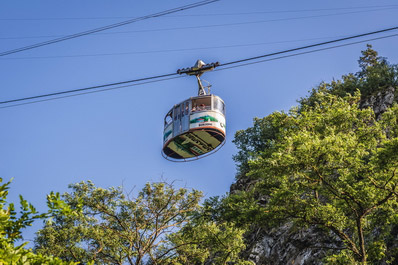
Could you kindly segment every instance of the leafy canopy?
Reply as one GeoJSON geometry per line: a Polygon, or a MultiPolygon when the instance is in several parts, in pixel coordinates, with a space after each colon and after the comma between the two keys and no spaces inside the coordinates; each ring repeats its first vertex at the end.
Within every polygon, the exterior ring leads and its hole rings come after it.
{"type": "Polygon", "coordinates": [[[13,264],[17,265],[21,264],[34,265],[48,264],[49,265],[65,265],[67,264],[72,265],[77,263],[68,262],[64,262],[60,259],[49,256],[39,254],[35,254],[32,250],[23,248],[28,243],[26,242],[18,246],[14,245],[16,241],[22,239],[22,230],[32,224],[34,220],[45,217],[45,214],[39,214],[33,206],[33,205],[29,203],[20,195],[20,210],[18,214],[13,203],[7,203],[7,197],[9,188],[11,181],[4,183],[0,177],[0,202],[0,264],[13,264]]]}
{"type": "MultiPolygon", "coordinates": [[[[262,119],[256,118],[253,127],[237,132],[234,140],[240,152],[233,158],[238,162],[238,182],[244,182],[244,190],[233,194],[235,202],[231,207],[231,196],[225,198],[221,208],[226,209],[224,218],[235,211],[239,202],[255,210],[257,220],[266,220],[270,226],[277,227],[282,223],[292,222],[296,227],[316,226],[322,229],[343,243],[343,250],[331,252],[325,261],[335,264],[391,262],[398,259],[393,230],[398,226],[398,107],[395,105],[376,118],[372,109],[360,109],[361,102],[369,96],[381,92],[390,87],[396,90],[398,73],[396,65],[391,65],[368,46],[359,61],[361,71],[357,73],[343,76],[342,80],[321,84],[318,88],[313,90],[308,98],[301,99],[299,107],[293,109],[288,113],[276,112],[262,119]],[[258,200],[254,203],[247,200],[248,192],[258,200]],[[259,203],[260,198],[266,198],[266,203],[259,203]]],[[[247,214],[241,206],[237,214],[243,222],[247,214]]]]}
{"type": "MultiPolygon", "coordinates": [[[[317,97],[319,103],[312,107],[303,107],[299,113],[293,109],[287,118],[292,121],[282,128],[277,136],[274,146],[249,163],[251,169],[249,175],[260,180],[257,185],[261,191],[269,197],[265,210],[272,219],[278,220],[283,219],[291,221],[300,226],[317,225],[332,232],[341,240],[357,261],[364,262],[368,259],[376,260],[384,255],[389,234],[393,224],[398,224],[398,174],[398,143],[397,124],[398,107],[394,106],[382,116],[381,120],[377,121],[371,109],[358,109],[359,94],[342,98],[334,95],[319,93],[317,97]]],[[[279,119],[279,114],[274,118],[279,119]]]]}
{"type": "Polygon", "coordinates": [[[137,197],[131,197],[123,192],[122,188],[114,188],[104,189],[96,187],[92,182],[82,182],[70,186],[72,192],[61,195],[52,193],[50,203],[54,218],[48,220],[44,228],[37,233],[36,244],[36,252],[45,254],[57,256],[67,261],[74,261],[85,262],[93,260],[97,264],[201,264],[206,260],[211,260],[216,264],[225,264],[230,261],[239,261],[238,254],[245,246],[242,238],[243,230],[227,224],[217,225],[213,222],[201,220],[199,201],[203,194],[196,190],[189,191],[185,188],[175,189],[172,185],[163,182],[148,184],[139,192],[137,197]]]}

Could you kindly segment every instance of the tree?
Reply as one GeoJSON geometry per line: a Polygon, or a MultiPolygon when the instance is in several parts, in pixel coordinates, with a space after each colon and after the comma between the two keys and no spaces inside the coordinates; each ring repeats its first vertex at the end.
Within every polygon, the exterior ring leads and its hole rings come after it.
{"type": "Polygon", "coordinates": [[[195,216],[192,221],[188,223],[179,231],[170,235],[169,238],[174,246],[179,246],[176,250],[175,255],[170,257],[164,264],[184,265],[193,264],[209,264],[224,265],[228,264],[245,265],[250,265],[254,263],[242,259],[238,256],[246,247],[243,239],[243,235],[247,230],[238,227],[232,222],[217,222],[208,217],[206,209],[202,208],[195,216]]]}
{"type": "Polygon", "coordinates": [[[320,227],[333,238],[339,238],[344,245],[344,250],[331,252],[326,261],[335,264],[342,264],[390,262],[398,261],[397,243],[393,233],[398,229],[397,202],[397,188],[398,182],[396,174],[397,164],[397,109],[396,105],[383,114],[379,113],[375,114],[371,109],[362,109],[362,104],[366,99],[390,88],[397,91],[398,66],[390,64],[368,45],[367,50],[363,51],[359,61],[360,71],[354,74],[344,75],[341,80],[321,84],[310,92],[309,96],[300,100],[300,105],[289,113],[276,112],[264,118],[255,118],[253,127],[237,132],[234,141],[240,151],[234,158],[238,165],[237,188],[232,194],[222,199],[218,209],[223,209],[221,219],[230,220],[231,216],[237,216],[244,222],[247,218],[247,209],[252,209],[251,214],[255,216],[256,224],[262,227],[265,221],[268,227],[277,227],[283,223],[290,222],[299,227],[310,226],[320,227]],[[247,200],[248,196],[253,196],[254,200],[247,200]]]}
{"type": "Polygon", "coordinates": [[[35,241],[37,253],[56,255],[66,261],[75,261],[84,262],[92,260],[97,264],[202,264],[193,262],[211,258],[212,248],[217,249],[216,257],[224,256],[224,252],[228,251],[233,254],[222,260],[233,260],[244,246],[242,239],[242,230],[225,227],[218,227],[213,223],[202,223],[200,228],[192,226],[194,220],[198,215],[200,208],[199,201],[202,196],[201,192],[195,190],[189,191],[183,188],[174,189],[172,185],[163,182],[148,184],[141,191],[136,198],[131,198],[123,193],[122,188],[116,188],[104,189],[95,187],[92,182],[82,182],[70,186],[74,192],[62,194],[62,201],[59,194],[52,194],[53,199],[49,205],[53,212],[53,219],[48,220],[43,229],[39,231],[35,241]],[[215,244],[208,237],[217,235],[222,239],[222,231],[231,236],[224,244],[231,244],[231,248],[214,248],[215,244]],[[192,257],[194,261],[185,262],[188,256],[192,257]],[[238,246],[232,245],[233,240],[237,242],[238,246]],[[56,202],[61,205],[54,205],[52,201],[56,202]]]}
{"type": "Polygon", "coordinates": [[[371,45],[368,44],[366,50],[362,51],[362,55],[358,61],[360,69],[357,73],[351,73],[342,76],[341,80],[334,80],[329,83],[323,82],[316,88],[312,90],[310,95],[300,100],[300,105],[313,105],[315,98],[312,96],[319,92],[326,92],[343,97],[348,93],[352,95],[359,89],[361,93],[362,100],[385,90],[390,87],[396,88],[398,85],[398,65],[389,63],[386,58],[379,56],[377,51],[373,50],[371,45]]]}
{"type": "Polygon", "coordinates": [[[250,168],[249,175],[259,180],[256,186],[258,191],[268,196],[268,201],[264,208],[265,215],[270,219],[290,221],[299,226],[314,225],[331,232],[343,242],[345,250],[336,255],[329,257],[329,261],[342,259],[353,260],[364,265],[369,260],[374,262],[383,258],[387,249],[389,234],[394,224],[398,224],[398,121],[398,106],[393,107],[383,114],[381,119],[377,121],[371,109],[358,109],[359,92],[354,96],[348,95],[344,98],[326,93],[313,94],[316,104],[312,106],[304,106],[299,110],[293,108],[289,114],[274,113],[266,118],[273,124],[279,123],[282,117],[287,121],[281,123],[273,144],[248,164],[250,168]]]}
{"type": "MultiPolygon", "coordinates": [[[[18,246],[15,246],[16,241],[22,239],[21,230],[32,224],[34,220],[42,218],[46,215],[44,214],[39,214],[33,206],[33,205],[29,203],[20,195],[20,213],[18,216],[13,203],[7,204],[7,198],[9,187],[12,181],[8,181],[0,186],[0,264],[31,264],[65,265],[67,264],[72,265],[76,263],[63,262],[62,260],[55,257],[47,256],[39,254],[35,254],[31,249],[25,249],[26,242],[18,246]]],[[[0,177],[0,183],[4,182],[0,177]]]]}

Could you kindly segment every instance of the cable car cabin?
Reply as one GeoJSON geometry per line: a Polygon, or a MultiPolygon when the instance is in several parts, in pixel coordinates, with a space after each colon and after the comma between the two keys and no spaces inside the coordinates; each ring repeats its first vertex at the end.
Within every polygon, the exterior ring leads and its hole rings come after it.
{"type": "Polygon", "coordinates": [[[162,153],[169,158],[176,160],[189,160],[213,151],[218,151],[217,147],[221,147],[225,140],[226,133],[225,128],[226,124],[225,113],[225,105],[222,99],[217,96],[211,95],[202,95],[188,99],[174,106],[165,117],[164,128],[163,146],[162,153]]]}

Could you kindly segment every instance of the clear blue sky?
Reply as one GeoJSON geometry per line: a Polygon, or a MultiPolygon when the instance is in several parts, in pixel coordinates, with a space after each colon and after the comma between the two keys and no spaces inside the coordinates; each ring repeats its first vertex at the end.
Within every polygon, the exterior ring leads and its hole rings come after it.
{"type": "MultiPolygon", "coordinates": [[[[68,184],[90,179],[99,187],[120,186],[141,189],[146,182],[165,180],[179,180],[178,185],[202,190],[207,197],[226,194],[237,173],[232,157],[237,151],[232,141],[236,131],[251,126],[253,117],[263,117],[275,111],[288,110],[313,87],[321,82],[339,78],[343,74],[358,71],[357,61],[366,43],[206,74],[202,77],[211,83],[213,93],[223,98],[227,106],[227,143],[217,154],[189,163],[172,163],[161,157],[163,117],[172,105],[198,93],[195,78],[187,77],[162,82],[16,107],[0,109],[0,176],[6,180],[14,177],[9,198],[14,201],[20,193],[41,210],[45,210],[45,196],[51,191],[66,192],[68,184]]],[[[356,34],[397,26],[398,3],[393,0],[372,1],[368,0],[302,1],[222,0],[213,4],[163,17],[142,21],[98,34],[83,37],[11,55],[0,57],[0,101],[175,72],[178,68],[191,67],[198,58],[208,62],[218,61],[222,63],[356,34]]],[[[29,1],[0,1],[0,52],[103,26],[195,2],[178,0],[162,1],[45,0],[29,1]]],[[[398,37],[370,42],[379,53],[394,63],[398,62],[398,37]]]]}

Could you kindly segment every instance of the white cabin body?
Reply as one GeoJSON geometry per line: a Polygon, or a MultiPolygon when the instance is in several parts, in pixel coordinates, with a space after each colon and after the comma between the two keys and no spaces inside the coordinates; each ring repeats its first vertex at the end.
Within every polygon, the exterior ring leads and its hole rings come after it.
{"type": "Polygon", "coordinates": [[[225,141],[226,131],[225,104],[221,98],[215,95],[201,95],[203,96],[192,97],[174,106],[168,113],[165,118],[163,144],[163,152],[167,157],[178,160],[183,159],[183,160],[197,157],[213,151],[225,141]]]}

